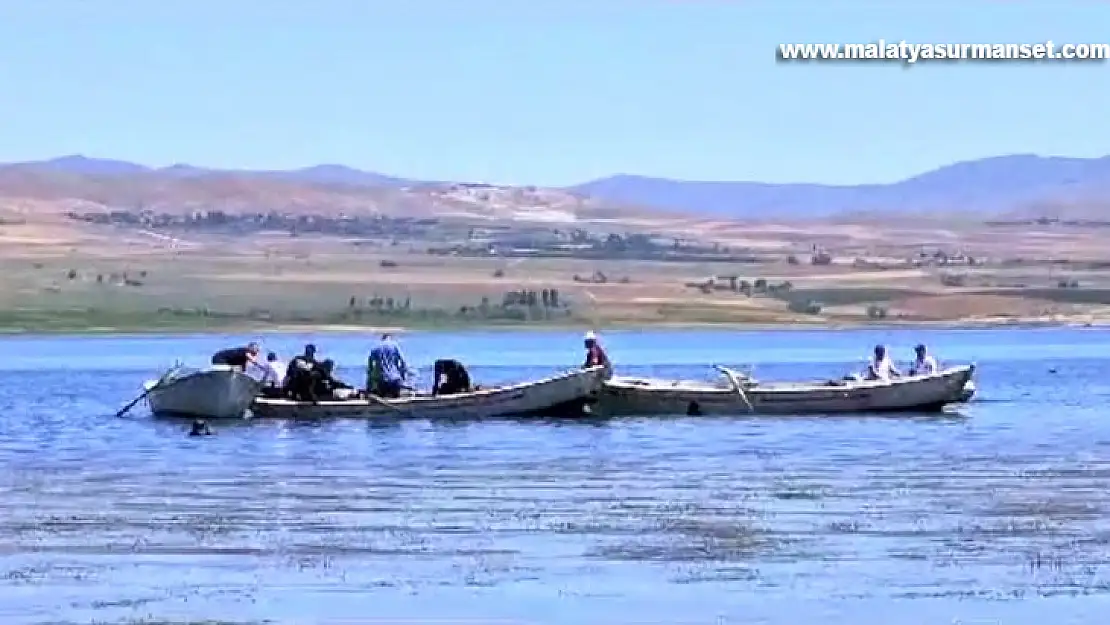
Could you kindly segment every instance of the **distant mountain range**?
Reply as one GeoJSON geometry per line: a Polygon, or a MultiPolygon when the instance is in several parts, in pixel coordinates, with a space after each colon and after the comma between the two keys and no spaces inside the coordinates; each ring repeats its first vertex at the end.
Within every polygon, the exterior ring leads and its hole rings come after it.
{"type": "Polygon", "coordinates": [[[225,170],[200,167],[187,164],[177,164],[161,168],[154,168],[126,161],[88,157],[81,155],[70,155],[43,161],[32,161],[0,165],[0,168],[18,168],[42,172],[89,176],[119,176],[159,174],[180,177],[196,177],[210,175],[236,175],[274,179],[313,184],[383,187],[401,187],[417,185],[421,182],[358,170],[342,165],[324,164],[293,170],[225,170]]]}
{"type": "MultiPolygon", "coordinates": [[[[846,186],[811,184],[773,184],[754,182],[709,182],[674,180],[621,174],[588,182],[563,189],[615,204],[665,209],[698,215],[735,218],[775,216],[785,218],[822,217],[852,213],[919,214],[972,214],[984,217],[1005,215],[1040,216],[1110,220],[1110,156],[1095,159],[1009,155],[952,164],[896,183],[846,186]]],[[[152,176],[201,177],[213,175],[233,175],[316,185],[399,188],[443,183],[405,179],[332,164],[282,171],[215,170],[183,164],[162,168],[152,168],[130,162],[73,155],[43,161],[16,163],[0,166],[0,171],[23,170],[32,174],[102,177],[152,176]]]]}

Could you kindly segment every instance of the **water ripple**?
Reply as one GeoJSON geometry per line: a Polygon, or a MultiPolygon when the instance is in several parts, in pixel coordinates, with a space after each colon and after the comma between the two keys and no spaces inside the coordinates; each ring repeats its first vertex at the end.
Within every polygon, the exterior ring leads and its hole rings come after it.
{"type": "MultiPolygon", "coordinates": [[[[1110,532],[1103,522],[1110,510],[1110,422],[1086,390],[1104,384],[1095,367],[1053,363],[1072,375],[1044,377],[1035,361],[988,363],[987,397],[1016,400],[972,404],[959,419],[635,419],[587,423],[556,422],[251,424],[222,427],[211,439],[187,439],[179,422],[107,418],[132,392],[136,380],[108,372],[8,372],[0,381],[0,396],[10,405],[0,429],[0,617],[5,623],[187,622],[192,618],[318,622],[340,617],[509,618],[549,622],[689,621],[744,614],[755,622],[789,622],[856,612],[911,599],[918,608],[884,613],[883,623],[913,623],[925,610],[950,617],[1000,614],[1006,604],[1027,599],[1110,599],[1110,532]]],[[[791,364],[783,373],[825,375],[828,367],[791,364]]],[[[476,369],[477,376],[513,378],[513,371],[476,369]]],[[[1035,610],[1006,613],[1031,622],[1035,610]]]]}

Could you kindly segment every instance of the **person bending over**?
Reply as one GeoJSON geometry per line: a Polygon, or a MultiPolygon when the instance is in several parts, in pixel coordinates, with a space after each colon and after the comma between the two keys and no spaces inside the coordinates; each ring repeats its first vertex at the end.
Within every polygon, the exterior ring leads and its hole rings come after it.
{"type": "Polygon", "coordinates": [[[372,350],[368,359],[368,369],[367,392],[376,396],[384,398],[400,398],[404,380],[409,373],[407,364],[399,347],[388,333],[382,335],[380,342],[372,350]]]}
{"type": "Polygon", "coordinates": [[[333,400],[338,398],[336,391],[340,389],[352,389],[353,387],[335,377],[334,373],[335,363],[330,359],[326,359],[319,365],[313,373],[314,380],[313,387],[313,400],[333,400]]]}
{"type": "Polygon", "coordinates": [[[473,390],[470,377],[466,369],[459,361],[451,359],[435,360],[434,367],[434,380],[432,392],[433,396],[454,394],[470,392],[473,390]]]}
{"type": "Polygon", "coordinates": [[[211,364],[216,365],[233,366],[245,370],[248,364],[258,363],[258,355],[260,351],[260,345],[256,342],[251,342],[247,346],[243,347],[230,348],[218,351],[211,357],[211,364]]]}

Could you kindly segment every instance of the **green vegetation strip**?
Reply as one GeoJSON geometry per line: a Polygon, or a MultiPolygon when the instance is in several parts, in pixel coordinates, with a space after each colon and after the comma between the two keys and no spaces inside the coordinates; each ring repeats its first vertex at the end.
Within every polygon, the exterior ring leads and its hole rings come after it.
{"type": "Polygon", "coordinates": [[[490,316],[470,315],[438,310],[405,311],[405,314],[382,312],[378,313],[361,311],[356,313],[306,314],[295,313],[256,315],[232,313],[175,311],[109,310],[89,308],[85,309],[30,309],[0,310],[0,332],[9,333],[158,332],[182,332],[213,331],[246,328],[262,329],[286,326],[361,326],[370,327],[393,326],[434,329],[439,328],[549,326],[575,321],[571,316],[524,318],[512,316],[490,316]]]}

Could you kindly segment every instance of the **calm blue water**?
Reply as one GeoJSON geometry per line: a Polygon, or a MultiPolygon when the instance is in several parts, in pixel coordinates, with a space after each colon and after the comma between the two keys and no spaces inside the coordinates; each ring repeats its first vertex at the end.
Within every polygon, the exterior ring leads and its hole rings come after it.
{"type": "MultiPolygon", "coordinates": [[[[977,361],[980,400],[945,418],[629,419],[598,423],[260,423],[220,426],[213,438],[187,438],[183,423],[151,419],[141,407],[126,419],[111,416],[175,358],[202,364],[214,350],[255,337],[16,338],[0,340],[6,356],[0,365],[0,624],[149,619],[320,623],[376,619],[572,624],[683,623],[865,624],[1098,622],[1110,608],[1110,414],[1110,331],[1051,330],[729,333],[725,332],[612,332],[602,338],[622,373],[712,378],[708,364],[754,365],[757,379],[830,377],[858,369],[877,341],[908,358],[913,343],[926,341],[943,362],[977,361]]],[[[573,366],[581,359],[577,333],[495,333],[404,335],[409,359],[426,367],[437,357],[453,356],[468,364],[478,383],[524,380],[573,366]]],[[[372,336],[262,337],[266,346],[288,356],[310,338],[358,379],[372,336]]]]}

